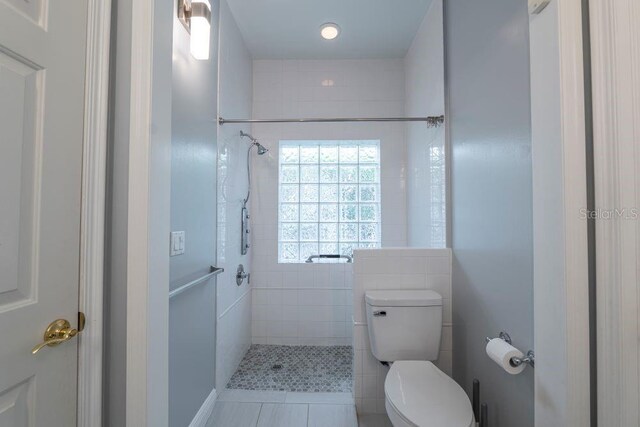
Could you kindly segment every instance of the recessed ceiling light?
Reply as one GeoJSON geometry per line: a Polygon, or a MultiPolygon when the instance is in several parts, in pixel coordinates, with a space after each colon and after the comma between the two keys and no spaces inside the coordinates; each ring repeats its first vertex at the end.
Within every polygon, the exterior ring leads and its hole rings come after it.
{"type": "Polygon", "coordinates": [[[320,28],[320,32],[322,37],[327,40],[332,40],[336,38],[337,38],[340,33],[340,28],[337,24],[333,23],[324,23],[320,28]]]}

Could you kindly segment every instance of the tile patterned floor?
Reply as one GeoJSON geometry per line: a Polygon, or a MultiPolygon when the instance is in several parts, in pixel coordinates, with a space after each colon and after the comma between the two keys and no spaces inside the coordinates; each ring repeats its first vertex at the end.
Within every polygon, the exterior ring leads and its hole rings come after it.
{"type": "Polygon", "coordinates": [[[368,414],[356,416],[356,412],[351,393],[318,393],[271,391],[239,390],[224,390],[218,397],[211,416],[205,427],[363,427],[393,427],[387,416],[383,414],[368,414]]]}
{"type": "MultiPolygon", "coordinates": [[[[358,427],[358,422],[354,405],[304,404],[286,404],[235,402],[217,402],[214,407],[213,412],[205,427],[358,427]]],[[[364,427],[386,427],[386,425],[368,424],[363,424],[364,427]]]]}
{"type": "Polygon", "coordinates": [[[352,346],[294,346],[252,345],[227,385],[228,389],[285,391],[292,392],[352,392],[352,346]]]}

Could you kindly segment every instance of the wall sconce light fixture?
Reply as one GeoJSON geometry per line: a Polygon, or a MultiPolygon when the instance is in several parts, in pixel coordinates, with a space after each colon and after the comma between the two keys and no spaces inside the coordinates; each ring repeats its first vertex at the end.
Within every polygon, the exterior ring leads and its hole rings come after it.
{"type": "Polygon", "coordinates": [[[190,51],[193,57],[199,60],[208,60],[210,52],[211,10],[210,4],[208,0],[178,0],[178,18],[190,34],[190,51]]]}

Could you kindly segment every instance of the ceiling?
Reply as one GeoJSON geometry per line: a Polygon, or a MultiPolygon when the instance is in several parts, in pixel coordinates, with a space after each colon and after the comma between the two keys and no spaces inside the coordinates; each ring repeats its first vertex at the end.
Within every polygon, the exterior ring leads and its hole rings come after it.
{"type": "Polygon", "coordinates": [[[324,59],[397,58],[404,57],[421,23],[432,0],[228,0],[229,5],[249,49],[255,59],[324,59]],[[337,39],[330,41],[320,38],[320,26],[327,22],[336,22],[341,28],[341,34],[337,39]]]}

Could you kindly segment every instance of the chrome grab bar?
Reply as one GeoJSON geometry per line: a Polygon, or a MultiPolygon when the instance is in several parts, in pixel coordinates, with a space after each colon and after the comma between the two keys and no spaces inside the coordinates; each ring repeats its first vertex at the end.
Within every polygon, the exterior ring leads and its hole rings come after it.
{"type": "Polygon", "coordinates": [[[354,262],[352,256],[339,254],[321,254],[319,255],[313,255],[309,256],[305,262],[306,263],[313,263],[314,258],[315,259],[340,259],[342,258],[347,259],[346,263],[350,263],[354,262]]]}
{"type": "Polygon", "coordinates": [[[210,266],[210,271],[206,274],[179,287],[169,292],[169,299],[170,299],[178,295],[195,286],[205,282],[212,277],[224,271],[224,269],[216,267],[210,266]]]}

